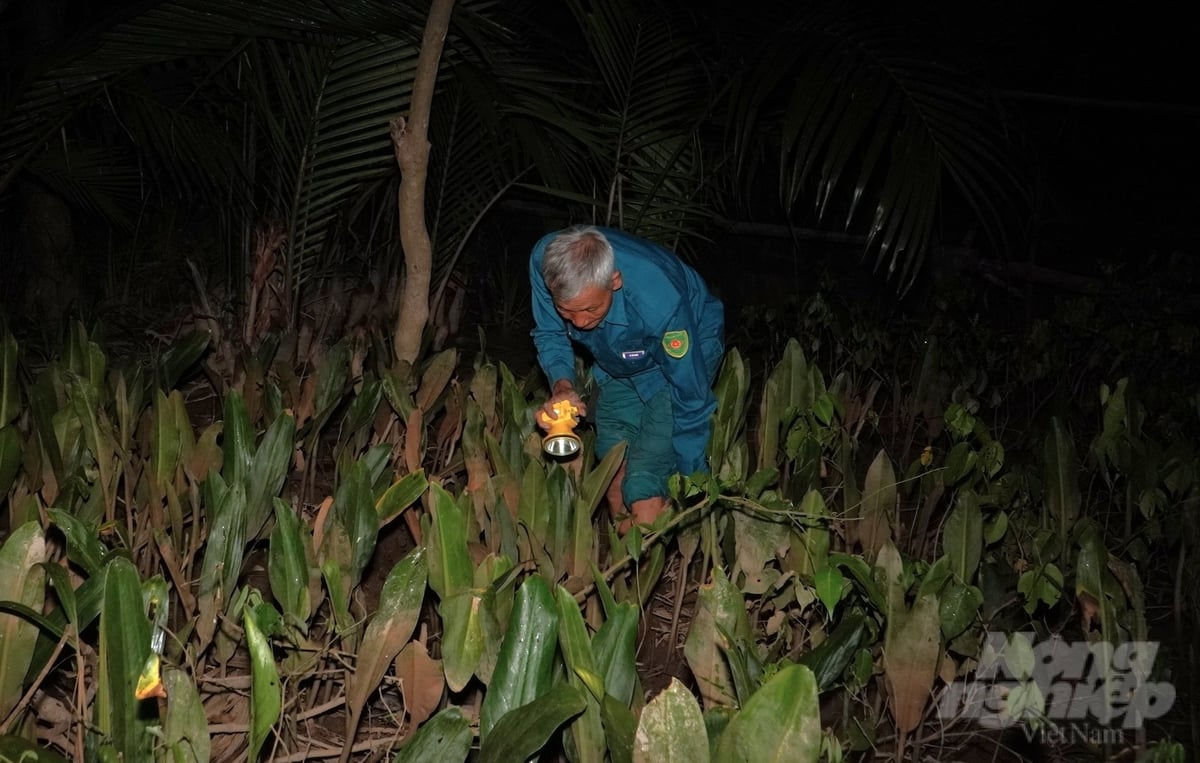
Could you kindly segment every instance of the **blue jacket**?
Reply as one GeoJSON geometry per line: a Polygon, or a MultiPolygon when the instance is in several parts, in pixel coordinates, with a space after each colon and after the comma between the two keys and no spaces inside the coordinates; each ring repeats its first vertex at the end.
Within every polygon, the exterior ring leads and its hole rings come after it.
{"type": "Polygon", "coordinates": [[[574,342],[587,348],[595,360],[592,373],[600,384],[615,376],[632,382],[643,401],[669,386],[674,419],[674,445],[680,473],[708,471],[705,453],[711,433],[711,417],[717,405],[711,386],[724,352],[722,303],[710,294],[702,278],[670,251],[654,243],[614,229],[600,228],[614,249],[616,269],[622,273],[623,286],[614,293],[611,307],[600,325],[588,331],[578,330],[558,314],[540,271],[545,249],[557,233],[548,234],[536,243],[530,259],[534,329],[532,333],[542,368],[551,383],[563,378],[575,383],[574,342]]]}

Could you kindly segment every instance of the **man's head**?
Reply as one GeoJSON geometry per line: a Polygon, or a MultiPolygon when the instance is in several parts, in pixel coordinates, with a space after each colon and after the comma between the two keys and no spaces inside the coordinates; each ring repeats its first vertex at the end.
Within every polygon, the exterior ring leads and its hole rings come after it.
{"type": "Polygon", "coordinates": [[[599,325],[611,307],[614,292],[622,287],[621,273],[616,268],[612,246],[598,229],[590,226],[578,226],[566,230],[556,236],[547,246],[542,265],[542,275],[559,314],[578,329],[589,330],[599,325]]]}

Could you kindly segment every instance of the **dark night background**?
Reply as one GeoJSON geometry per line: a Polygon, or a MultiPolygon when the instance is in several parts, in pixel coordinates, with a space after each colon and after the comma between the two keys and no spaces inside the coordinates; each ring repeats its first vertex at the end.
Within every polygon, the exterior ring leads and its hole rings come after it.
{"type": "MultiPolygon", "coordinates": [[[[1005,253],[1013,259],[1029,259],[1066,272],[1093,275],[1097,260],[1113,258],[1135,264],[1153,252],[1194,251],[1200,238],[1194,226],[1200,153],[1195,146],[1200,120],[1200,98],[1192,47],[1194,28],[1173,4],[1120,9],[1071,2],[941,3],[865,4],[879,19],[893,18],[898,26],[919,31],[924,52],[954,62],[986,82],[1006,102],[1030,166],[1036,206],[1029,220],[1034,232],[1029,250],[1005,253]]],[[[88,2],[81,0],[6,0],[0,7],[0,48],[10,89],[27,63],[36,65],[61,50],[84,50],[97,31],[155,5],[151,2],[88,2]]],[[[711,3],[688,9],[697,24],[731,38],[762,8],[791,6],[768,3],[733,4],[711,3]]],[[[563,38],[575,33],[563,4],[549,0],[537,17],[563,38]]],[[[952,198],[946,198],[942,223],[951,238],[965,226],[956,216],[965,210],[952,198]]],[[[10,196],[1,208],[10,226],[20,213],[10,196]]],[[[753,215],[759,222],[784,222],[782,215],[760,209],[753,215]]],[[[21,245],[9,239],[4,256],[20,258],[21,245]]],[[[800,224],[833,231],[838,227],[801,219],[800,224]]],[[[839,250],[837,257],[854,254],[852,247],[839,250]]]]}
{"type": "MultiPolygon", "coordinates": [[[[420,351],[456,347],[461,372],[483,351],[527,378],[518,394],[541,395],[530,336],[528,249],[545,232],[576,221],[614,224],[674,246],[726,301],[728,342],[745,356],[753,399],[741,424],[757,427],[759,386],[793,336],[800,339],[825,402],[842,394],[858,427],[825,416],[771,479],[816,492],[886,452],[903,471],[929,526],[908,535],[915,567],[924,564],[958,495],[955,478],[924,493],[929,459],[964,452],[979,429],[947,427],[951,405],[979,416],[980,453],[998,442],[1010,496],[977,498],[1024,533],[1015,556],[1062,563],[1054,605],[1022,609],[1015,592],[1026,568],[996,560],[992,591],[1015,621],[1095,633],[1075,585],[1078,537],[1047,528],[1049,481],[1066,472],[1088,482],[1080,524],[1102,525],[1109,554],[1134,573],[1156,637],[1178,640],[1179,715],[1195,712],[1188,680],[1200,592],[1196,585],[1200,346],[1200,79],[1195,25],[1184,4],[1110,5],[1069,2],[688,2],[684,0],[458,0],[433,102],[425,214],[433,234],[433,301],[443,307],[463,293],[461,325],[437,312],[420,351]],[[1149,412],[1109,418],[1101,396],[1129,377],[1129,409],[1149,412]],[[1062,421],[1079,453],[1050,464],[1048,441],[1062,421]],[[1112,464],[1087,450],[1108,435],[1112,464]]],[[[252,388],[263,424],[268,408],[311,405],[320,362],[354,345],[357,383],[400,378],[391,339],[405,262],[396,230],[398,177],[387,121],[406,112],[428,2],[369,0],[0,0],[0,336],[16,335],[28,376],[50,366],[75,318],[115,361],[141,358],[208,331],[188,371],[191,426],[222,419],[222,397],[240,384],[252,388]]],[[[307,490],[331,490],[340,466],[304,431],[295,452],[311,447],[307,490]]],[[[363,443],[385,417],[390,438],[410,423],[376,394],[377,415],[364,415],[363,443]]],[[[452,441],[464,431],[431,416],[416,424],[452,441]]],[[[1198,721],[1171,718],[1167,737],[1200,736],[1198,721]]],[[[324,413],[351,408],[350,382],[324,413]]],[[[442,457],[430,446],[407,471],[442,457]]],[[[463,477],[461,456],[444,473],[463,477]]]]}

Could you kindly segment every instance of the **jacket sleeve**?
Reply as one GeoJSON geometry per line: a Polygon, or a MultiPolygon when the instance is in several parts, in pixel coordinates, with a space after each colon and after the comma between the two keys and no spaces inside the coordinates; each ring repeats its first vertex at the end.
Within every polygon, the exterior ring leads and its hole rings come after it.
{"type": "Polygon", "coordinates": [[[541,259],[547,239],[543,239],[535,247],[531,256],[529,269],[532,292],[532,315],[535,325],[532,334],[540,365],[547,377],[550,384],[564,378],[576,384],[574,353],[562,318],[555,309],[552,300],[541,273],[541,259]]]}
{"type": "Polygon", "coordinates": [[[706,452],[711,434],[711,418],[716,408],[716,399],[711,386],[708,369],[709,363],[704,354],[700,321],[694,316],[686,301],[681,301],[673,314],[660,328],[658,333],[659,345],[656,349],[670,390],[674,420],[674,434],[673,441],[679,471],[687,476],[698,471],[709,472],[706,452]],[[667,353],[664,344],[666,332],[687,331],[687,351],[682,357],[676,358],[667,353]]]}

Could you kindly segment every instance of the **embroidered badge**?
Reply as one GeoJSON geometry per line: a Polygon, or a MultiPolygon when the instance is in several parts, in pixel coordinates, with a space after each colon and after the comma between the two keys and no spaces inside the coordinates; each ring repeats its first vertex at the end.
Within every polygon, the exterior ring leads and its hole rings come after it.
{"type": "Polygon", "coordinates": [[[645,350],[632,350],[630,351],[625,351],[621,352],[622,359],[627,361],[640,360],[645,356],[645,350]]]}
{"type": "Polygon", "coordinates": [[[690,344],[688,334],[684,329],[677,331],[669,331],[664,334],[662,342],[666,354],[675,359],[683,358],[687,354],[690,344]]]}

